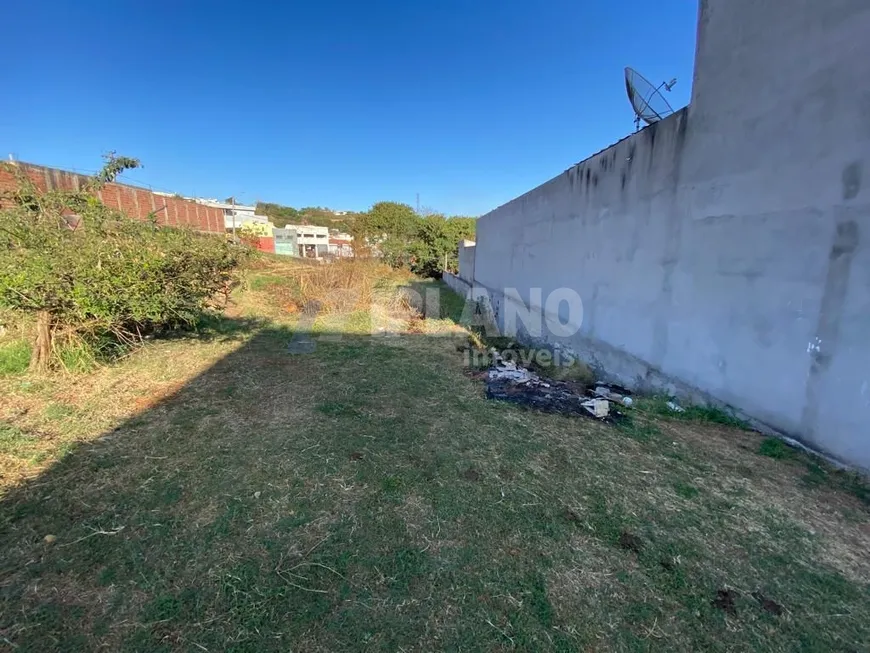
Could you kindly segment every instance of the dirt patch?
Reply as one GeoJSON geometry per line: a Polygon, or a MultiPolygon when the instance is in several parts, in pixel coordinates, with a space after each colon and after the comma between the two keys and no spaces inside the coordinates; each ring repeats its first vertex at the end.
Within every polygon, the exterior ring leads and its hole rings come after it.
{"type": "Polygon", "coordinates": [[[146,396],[136,398],[133,403],[136,411],[143,411],[153,408],[166,399],[176,394],[184,388],[186,384],[186,380],[162,383],[159,387],[146,396]]]}
{"type": "Polygon", "coordinates": [[[739,593],[737,591],[730,589],[719,589],[714,600],[710,603],[715,607],[725,612],[730,615],[736,615],[736,609],[735,600],[739,597],[739,593]]]}
{"type": "Polygon", "coordinates": [[[627,531],[624,531],[620,533],[618,540],[618,545],[623,549],[634,552],[635,554],[639,554],[643,548],[643,543],[641,539],[634,534],[627,531]]]}
{"type": "Polygon", "coordinates": [[[462,478],[469,481],[474,482],[479,482],[482,477],[481,473],[473,468],[469,468],[462,473],[462,478]]]}

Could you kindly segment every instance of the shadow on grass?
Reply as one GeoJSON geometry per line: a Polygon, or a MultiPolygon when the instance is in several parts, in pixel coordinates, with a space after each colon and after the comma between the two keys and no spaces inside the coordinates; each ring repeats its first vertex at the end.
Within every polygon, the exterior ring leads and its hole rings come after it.
{"type": "MultiPolygon", "coordinates": [[[[451,390],[443,375],[423,364],[408,366],[406,348],[424,347],[429,336],[408,334],[375,336],[322,332],[309,336],[315,347],[301,356],[290,352],[295,332],[258,319],[204,320],[195,331],[178,333],[164,339],[212,342],[245,341],[242,345],[168,397],[91,442],[72,445],[62,458],[34,479],[10,490],[0,501],[0,644],[15,645],[15,651],[168,650],[206,647],[210,650],[286,650],[305,641],[350,643],[378,637],[405,643],[424,633],[425,619],[408,625],[400,615],[381,614],[378,628],[365,621],[366,608],[343,609],[349,598],[364,606],[383,591],[396,597],[424,579],[431,561],[393,519],[379,518],[381,491],[372,498],[351,490],[361,482],[375,487],[406,488],[407,473],[383,473],[368,462],[372,438],[388,437],[379,454],[401,468],[408,446],[415,446],[427,432],[414,417],[415,404],[432,393],[447,394],[451,390]],[[361,498],[373,505],[361,513],[345,510],[344,501],[361,498]],[[352,541],[360,519],[372,522],[363,543],[352,541]],[[359,564],[366,569],[365,588],[347,580],[359,564]],[[347,374],[370,376],[365,388],[346,383],[347,374]],[[382,414],[379,398],[383,392],[398,414],[382,414]],[[389,574],[387,588],[381,588],[380,574],[389,574]]],[[[38,436],[10,426],[0,429],[0,446],[27,455],[27,444],[38,436]]]]}
{"type": "MultiPolygon", "coordinates": [[[[356,437],[340,438],[335,419],[359,416],[352,397],[333,397],[332,364],[367,367],[394,360],[400,355],[395,346],[366,337],[325,334],[330,342],[307,356],[288,353],[293,331],[265,326],[260,321],[224,319],[175,339],[249,340],[166,399],[93,442],[79,444],[37,478],[8,492],[0,503],[0,541],[4,542],[0,571],[0,642],[13,643],[16,651],[95,650],[103,644],[113,650],[164,650],[200,645],[215,650],[283,650],[340,605],[350,589],[334,559],[327,571],[307,552],[342,524],[318,524],[336,498],[305,490],[342,466],[366,441],[356,437]],[[340,462],[320,459],[317,449],[339,450],[340,462]]],[[[19,451],[32,436],[10,426],[0,431],[0,444],[19,451]]],[[[416,569],[401,571],[411,581],[416,569]]]]}

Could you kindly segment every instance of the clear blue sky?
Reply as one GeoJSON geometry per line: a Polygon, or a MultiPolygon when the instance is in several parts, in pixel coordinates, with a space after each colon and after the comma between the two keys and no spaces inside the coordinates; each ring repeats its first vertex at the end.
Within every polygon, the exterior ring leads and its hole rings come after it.
{"type": "Polygon", "coordinates": [[[324,205],[338,209],[363,210],[382,198],[414,204],[417,191],[424,206],[450,214],[483,214],[633,131],[632,113],[625,96],[622,67],[632,64],[654,82],[679,77],[670,98],[675,108],[689,103],[698,6],[695,0],[528,1],[524,0],[338,0],[266,2],[132,0],[94,1],[5,0],[2,14],[4,63],[1,70],[0,153],[31,162],[76,169],[95,169],[108,149],[143,160],[144,169],[129,173],[128,180],[183,194],[271,201],[295,206],[324,205]]]}

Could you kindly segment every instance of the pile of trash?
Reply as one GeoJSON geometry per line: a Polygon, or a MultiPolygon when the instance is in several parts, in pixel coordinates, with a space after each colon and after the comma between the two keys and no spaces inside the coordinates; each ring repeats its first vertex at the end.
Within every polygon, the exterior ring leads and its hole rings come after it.
{"type": "Polygon", "coordinates": [[[625,389],[602,384],[597,384],[594,390],[584,392],[574,383],[544,379],[513,361],[504,359],[498,353],[493,354],[493,364],[486,373],[486,397],[522,405],[548,412],[589,416],[605,421],[613,422],[624,415],[616,406],[631,407],[633,400],[625,389]]]}

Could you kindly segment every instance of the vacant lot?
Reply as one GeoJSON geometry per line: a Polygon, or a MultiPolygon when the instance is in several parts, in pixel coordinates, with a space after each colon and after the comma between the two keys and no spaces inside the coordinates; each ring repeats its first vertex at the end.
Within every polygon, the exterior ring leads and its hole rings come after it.
{"type": "MultiPolygon", "coordinates": [[[[456,317],[457,301],[441,302],[444,319],[416,317],[394,294],[402,275],[386,277],[350,297],[332,294],[328,313],[312,324],[298,298],[319,284],[276,265],[252,272],[230,315],[194,337],[154,342],[117,365],[52,379],[9,374],[0,378],[0,475],[0,651],[303,651],[376,650],[859,651],[870,641],[870,517],[865,486],[759,435],[710,421],[716,414],[661,415],[658,401],[643,402],[623,426],[531,412],[484,399],[481,383],[470,376],[456,345],[466,338],[446,315],[456,317]],[[317,337],[313,346],[299,335],[305,330],[317,337]]],[[[349,291],[361,283],[338,274],[328,282],[349,291]]]]}

